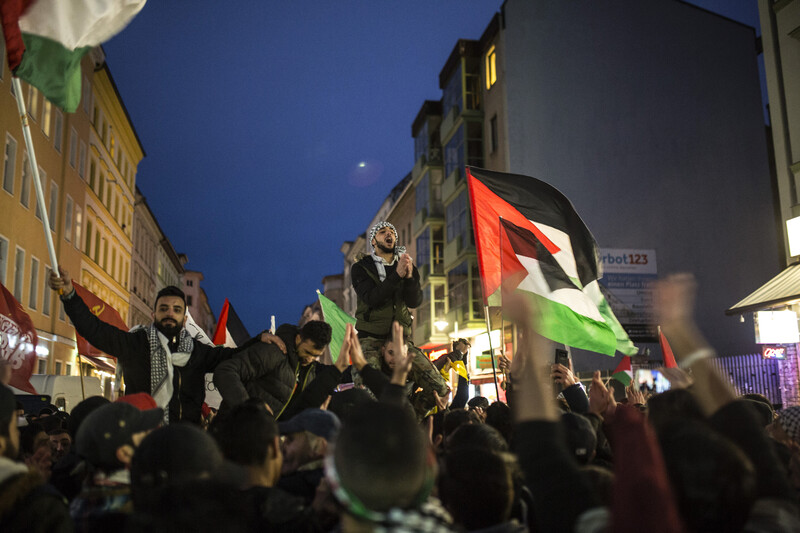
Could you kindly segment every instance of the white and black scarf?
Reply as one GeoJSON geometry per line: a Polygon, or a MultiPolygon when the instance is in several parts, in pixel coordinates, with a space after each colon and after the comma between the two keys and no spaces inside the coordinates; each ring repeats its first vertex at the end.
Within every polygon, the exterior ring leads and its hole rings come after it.
{"type": "Polygon", "coordinates": [[[174,392],[173,385],[174,366],[183,367],[188,361],[194,346],[194,340],[185,328],[181,329],[178,341],[177,351],[173,353],[169,348],[169,339],[152,324],[147,329],[150,351],[150,383],[151,395],[155,400],[158,406],[163,409],[165,422],[169,423],[169,404],[174,392]]]}
{"type": "Polygon", "coordinates": [[[394,265],[402,254],[406,253],[406,246],[397,246],[396,248],[391,262],[388,263],[374,252],[371,255],[375,264],[378,274],[379,278],[381,282],[385,281],[386,277],[386,273],[385,266],[390,266],[394,265]]]}

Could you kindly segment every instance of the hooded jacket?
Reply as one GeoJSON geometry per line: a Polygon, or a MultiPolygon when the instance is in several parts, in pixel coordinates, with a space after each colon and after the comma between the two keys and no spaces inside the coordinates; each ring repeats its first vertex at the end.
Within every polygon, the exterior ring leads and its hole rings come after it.
{"type": "Polygon", "coordinates": [[[50,533],[66,533],[74,530],[65,499],[53,488],[45,484],[40,474],[29,470],[25,465],[0,456],[0,532],[15,532],[20,531],[50,533]]]}

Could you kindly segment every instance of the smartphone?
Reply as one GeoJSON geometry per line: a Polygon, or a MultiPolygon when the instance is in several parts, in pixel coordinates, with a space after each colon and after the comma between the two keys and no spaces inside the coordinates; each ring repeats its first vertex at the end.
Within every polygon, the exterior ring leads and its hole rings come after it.
{"type": "Polygon", "coordinates": [[[555,351],[555,364],[560,364],[569,369],[569,356],[567,351],[563,349],[558,349],[558,347],[555,351]]]}

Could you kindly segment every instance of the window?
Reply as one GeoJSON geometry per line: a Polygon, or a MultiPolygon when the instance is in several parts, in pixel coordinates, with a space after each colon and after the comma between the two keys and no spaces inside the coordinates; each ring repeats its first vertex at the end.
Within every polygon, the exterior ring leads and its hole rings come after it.
{"type": "Polygon", "coordinates": [[[106,181],[105,175],[101,173],[98,177],[98,182],[99,180],[98,187],[98,199],[103,203],[105,188],[105,179],[106,181]]]}
{"type": "Polygon", "coordinates": [[[80,206],[75,206],[75,238],[74,243],[75,247],[80,249],[82,241],[81,239],[82,235],[82,212],[80,206]]]}
{"type": "Polygon", "coordinates": [[[95,246],[93,256],[93,260],[100,266],[100,260],[99,262],[101,247],[102,239],[99,228],[95,233],[95,246]]]}
{"type": "Polygon", "coordinates": [[[430,181],[428,172],[427,171],[418,184],[415,191],[415,196],[416,212],[418,213],[424,209],[428,208],[430,195],[429,186],[430,181]]]}
{"type": "Polygon", "coordinates": [[[459,61],[459,65],[453,73],[447,83],[443,91],[443,116],[447,117],[451,111],[452,107],[456,109],[455,113],[457,114],[461,111],[462,88],[462,67],[459,61]]]}
{"type": "Polygon", "coordinates": [[[50,137],[51,125],[52,105],[46,98],[44,101],[44,110],[42,118],[42,130],[45,136],[50,137]]]}
{"type": "Polygon", "coordinates": [[[38,303],[38,284],[39,260],[33,257],[31,259],[30,283],[29,290],[29,307],[36,311],[38,303]]]}
{"type": "Polygon", "coordinates": [[[63,116],[62,112],[56,108],[55,113],[54,143],[54,147],[57,152],[61,153],[62,149],[63,125],[63,116]]]}
{"type": "Polygon", "coordinates": [[[465,261],[450,270],[447,275],[449,303],[449,310],[459,310],[466,315],[469,308],[468,304],[469,298],[469,280],[467,262],[465,261]]]}
{"type": "Polygon", "coordinates": [[[33,86],[29,85],[28,95],[27,104],[26,102],[28,113],[34,121],[38,121],[39,105],[39,93],[37,89],[33,86]]]}
{"type": "Polygon", "coordinates": [[[76,129],[73,126],[70,133],[69,158],[69,163],[72,168],[76,168],[77,162],[78,136],[76,129]]]}
{"type": "Polygon", "coordinates": [[[416,240],[416,249],[417,255],[416,260],[418,268],[429,264],[430,258],[430,228],[426,228],[416,240]]]}
{"type": "Polygon", "coordinates": [[[72,365],[69,363],[68,362],[65,366],[65,371],[66,375],[72,375],[72,365]]]}
{"type": "Polygon", "coordinates": [[[118,278],[116,269],[117,263],[117,254],[116,247],[112,246],[111,251],[111,268],[109,273],[111,274],[112,278],[116,280],[118,278]]]}
{"type": "Polygon", "coordinates": [[[91,107],[91,87],[88,78],[84,77],[83,79],[82,92],[82,105],[84,112],[88,115],[90,111],[91,107]]]}
{"type": "Polygon", "coordinates": [[[16,247],[15,266],[14,291],[14,296],[21,304],[22,299],[24,276],[25,252],[22,248],[16,247]]]}
{"type": "Polygon", "coordinates": [[[486,89],[489,90],[497,82],[496,57],[496,49],[493,44],[486,53],[485,56],[485,67],[486,89]]]}
{"type": "Polygon", "coordinates": [[[23,160],[20,203],[28,209],[30,201],[31,175],[32,175],[30,163],[27,153],[24,151],[23,160]]]}
{"type": "Polygon", "coordinates": [[[14,191],[15,166],[17,147],[17,141],[7,133],[4,154],[3,177],[3,189],[8,193],[13,195],[14,191]]]}
{"type": "Polygon", "coordinates": [[[498,134],[497,115],[494,115],[490,121],[490,141],[491,153],[497,152],[498,147],[498,134]]]}
{"type": "Polygon", "coordinates": [[[191,287],[192,285],[193,287],[193,280],[187,280],[186,283],[186,285],[191,287]]]}
{"type": "Polygon", "coordinates": [[[447,206],[446,220],[447,228],[447,242],[449,243],[456,239],[461,238],[462,249],[466,248],[469,241],[469,223],[467,213],[467,191],[463,190],[451,204],[447,206]]]}
{"type": "Polygon", "coordinates": [[[74,207],[72,198],[68,195],[66,199],[65,212],[64,239],[68,242],[72,242],[72,233],[73,211],[74,207]]]}
{"type": "MultiPolygon", "coordinates": [[[[46,180],[46,174],[40,166],[38,169],[40,178],[40,182],[43,196],[45,192],[46,180]]],[[[39,199],[35,195],[36,203],[35,215],[41,220],[42,216],[38,200],[39,199]]]]}
{"type": "MultiPolygon", "coordinates": [[[[464,168],[464,151],[463,147],[464,141],[464,125],[462,124],[445,146],[445,176],[449,177],[453,171],[464,168]]],[[[463,176],[463,172],[461,172],[459,176],[463,176]]]]}
{"type": "Polygon", "coordinates": [[[444,257],[443,253],[444,243],[444,227],[436,227],[432,229],[431,250],[432,248],[431,262],[432,264],[431,273],[440,275],[444,273],[444,257]]]}
{"type": "Polygon", "coordinates": [[[49,286],[49,281],[50,275],[52,271],[51,267],[46,266],[43,286],[43,294],[42,313],[46,316],[50,316],[51,298],[52,291],[49,286]]]}
{"type": "Polygon", "coordinates": [[[108,251],[109,245],[108,240],[104,238],[103,241],[103,247],[102,264],[102,268],[107,271],[108,262],[109,256],[108,251]]]}
{"type": "Polygon", "coordinates": [[[56,361],[55,364],[55,370],[54,374],[57,375],[61,375],[62,373],[62,362],[58,361],[56,361]]]}
{"type": "Polygon", "coordinates": [[[45,374],[46,372],[46,363],[47,363],[46,359],[38,359],[36,374],[45,374]]]}
{"type": "Polygon", "coordinates": [[[58,198],[58,186],[55,181],[51,183],[50,192],[50,200],[48,212],[49,224],[51,231],[55,231],[56,229],[57,214],[58,198]]]}
{"type": "Polygon", "coordinates": [[[429,140],[429,136],[428,121],[426,120],[424,124],[414,139],[415,151],[415,161],[419,160],[422,155],[427,155],[429,140]]]}
{"type": "MultiPolygon", "coordinates": [[[[0,39],[0,57],[5,58],[6,56],[6,52],[5,43],[4,39],[0,39]]],[[[5,64],[5,60],[1,66],[0,64],[0,80],[2,80],[4,76],[5,64]]]]}
{"type": "Polygon", "coordinates": [[[86,162],[87,150],[86,145],[84,141],[80,141],[79,160],[78,172],[81,178],[85,178],[86,162]]]}
{"type": "Polygon", "coordinates": [[[466,164],[470,166],[483,167],[483,127],[481,122],[469,121],[465,123],[466,131],[466,164]]]}
{"type": "Polygon", "coordinates": [[[9,250],[9,241],[0,235],[0,283],[6,286],[6,274],[8,262],[9,250]]]}
{"type": "Polygon", "coordinates": [[[187,306],[192,306],[192,297],[191,295],[187,295],[186,297],[187,301],[187,306]]]}
{"type": "Polygon", "coordinates": [[[97,165],[96,160],[93,156],[90,160],[89,175],[89,188],[95,191],[97,165]]]}
{"type": "MultiPolygon", "coordinates": [[[[92,235],[92,224],[91,220],[87,218],[86,225],[86,240],[84,250],[84,255],[91,256],[90,252],[92,235]]],[[[79,244],[80,240],[76,240],[76,244],[79,244]]]]}

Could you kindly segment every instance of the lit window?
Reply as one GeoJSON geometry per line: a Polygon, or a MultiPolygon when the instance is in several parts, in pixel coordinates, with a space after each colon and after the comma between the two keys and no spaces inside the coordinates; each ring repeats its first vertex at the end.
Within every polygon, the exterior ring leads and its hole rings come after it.
{"type": "Polygon", "coordinates": [[[4,153],[3,178],[3,187],[8,193],[13,194],[14,190],[15,169],[15,165],[17,148],[17,144],[16,140],[7,134],[4,153]]]}
{"type": "Polygon", "coordinates": [[[51,123],[52,105],[46,98],[44,101],[44,110],[42,118],[42,130],[45,136],[50,137],[51,123]]]}
{"type": "Polygon", "coordinates": [[[29,86],[27,107],[29,115],[33,118],[34,122],[38,120],[39,106],[39,93],[37,89],[33,86],[29,86]]]}
{"type": "Polygon", "coordinates": [[[29,307],[34,310],[37,309],[38,301],[38,284],[39,262],[36,258],[31,258],[30,284],[29,289],[29,307]]]}
{"type": "Polygon", "coordinates": [[[69,243],[72,239],[73,211],[73,201],[71,197],[67,196],[65,210],[64,238],[69,243]]]}
{"type": "Polygon", "coordinates": [[[490,89],[497,82],[496,59],[496,49],[493,44],[486,53],[485,56],[485,67],[486,89],[490,89]]]}

